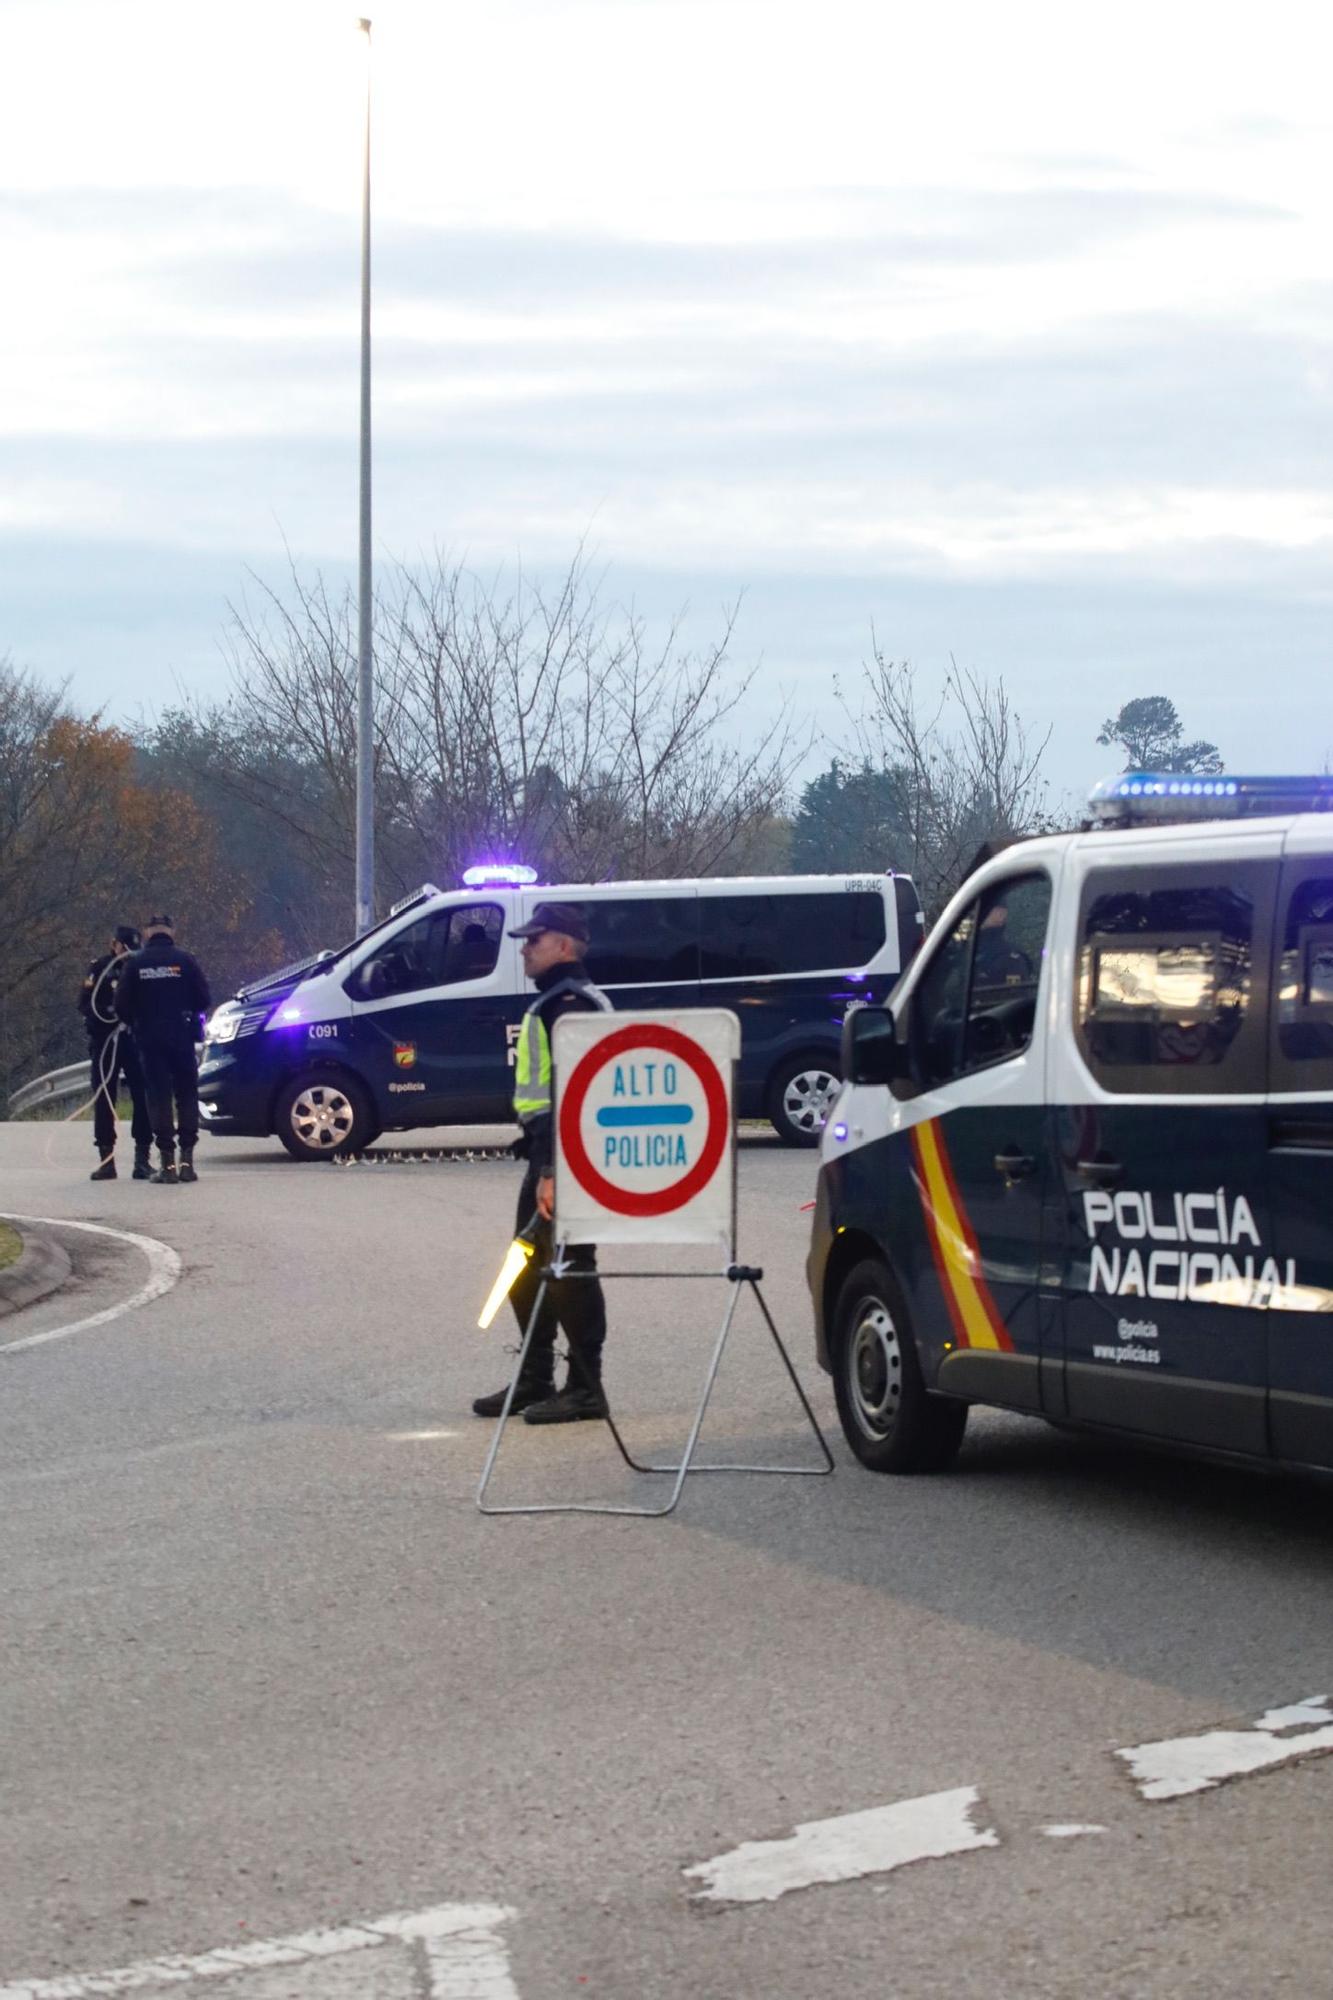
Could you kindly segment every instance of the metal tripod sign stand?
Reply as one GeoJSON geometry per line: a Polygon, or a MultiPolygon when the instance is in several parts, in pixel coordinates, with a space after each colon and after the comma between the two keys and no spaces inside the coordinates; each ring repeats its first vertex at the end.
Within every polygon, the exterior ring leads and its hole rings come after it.
{"type": "MultiPolygon", "coordinates": [[[[552,1042],[556,1080],[554,1254],[544,1268],[476,1496],[480,1512],[495,1515],[573,1512],[658,1518],[673,1512],[691,1472],[824,1477],[835,1469],[832,1455],[760,1288],[763,1269],[736,1260],[735,1071],[740,1049],[740,1021],[727,1009],[632,1015],[579,1014],[558,1021],[552,1042]],[[518,1382],[523,1375],[550,1284],[605,1281],[654,1279],[728,1284],[728,1300],[681,1459],[675,1464],[642,1463],[632,1454],[608,1408],[604,1419],[625,1465],[636,1474],[674,1479],[669,1498],[657,1507],[578,1502],[491,1505],[486,1497],[518,1382]],[[821,1453],[822,1464],[801,1466],[694,1462],[696,1447],[744,1287],[751,1291],[821,1453]],[[573,1245],[710,1245],[723,1252],[721,1269],[590,1272],[567,1268],[566,1251],[573,1245]]],[[[570,1342],[571,1367],[580,1372],[583,1360],[570,1342]]]]}

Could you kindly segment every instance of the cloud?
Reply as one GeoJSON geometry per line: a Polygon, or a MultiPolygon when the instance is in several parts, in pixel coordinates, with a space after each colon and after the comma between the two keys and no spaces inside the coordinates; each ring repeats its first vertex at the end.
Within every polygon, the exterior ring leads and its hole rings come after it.
{"type": "MultiPolygon", "coordinates": [[[[1047,766],[1055,782],[1081,793],[1104,771],[1107,753],[1093,740],[1103,717],[1137,694],[1164,692],[1177,702],[1188,732],[1216,739],[1233,768],[1287,768],[1320,761],[1328,747],[1300,708],[1299,689],[1322,689],[1326,674],[1330,590],[1275,571],[1266,584],[1212,578],[1194,587],[1130,574],[1108,579],[975,580],[849,569],[833,576],[795,565],[785,574],[753,575],[745,592],[734,650],[737,665],[761,667],[748,714],[756,720],[784,697],[820,731],[809,769],[819,769],[847,735],[844,716],[831,697],[834,674],[853,695],[860,665],[869,655],[872,619],[886,653],[915,661],[926,688],[939,679],[952,652],[964,666],[1006,679],[1022,717],[1035,728],[1054,730],[1047,766]],[[1279,680],[1290,699],[1271,699],[1279,680]]],[[[228,685],[222,646],[229,606],[250,588],[238,553],[165,552],[159,544],[57,535],[0,539],[0,598],[7,608],[3,649],[52,680],[70,676],[76,698],[123,715],[162,709],[184,694],[216,699],[228,685]]],[[[615,562],[606,571],[601,594],[607,605],[631,599],[656,630],[685,606],[687,644],[715,637],[742,574],[723,587],[716,571],[615,562]]],[[[260,575],[281,591],[286,577],[281,554],[252,549],[260,575]]],[[[324,565],[333,587],[354,582],[351,560],[324,565]]]]}
{"type": "MultiPolygon", "coordinates": [[[[756,287],[768,295],[807,285],[863,288],[919,269],[1060,259],[1155,232],[1208,225],[1259,226],[1291,218],[1278,205],[1195,191],[1070,182],[1007,190],[844,188],[813,197],[774,192],[755,205],[786,220],[758,239],[708,242],[566,229],[459,229],[377,217],[374,232],[375,282],[382,300],[428,300],[482,308],[632,304],[671,300],[753,302],[756,287]]],[[[349,275],[359,272],[359,233],[355,217],[248,190],[147,189],[120,191],[85,188],[18,193],[0,197],[0,216],[52,236],[95,237],[132,245],[130,267],[149,274],[155,297],[204,307],[262,305],[311,309],[346,301],[349,275]]]]}

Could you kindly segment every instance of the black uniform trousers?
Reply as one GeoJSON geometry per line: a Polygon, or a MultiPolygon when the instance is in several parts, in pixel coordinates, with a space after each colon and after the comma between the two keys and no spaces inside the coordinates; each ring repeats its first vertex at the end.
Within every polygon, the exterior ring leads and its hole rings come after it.
{"type": "Polygon", "coordinates": [[[122,1029],[118,1036],[109,1033],[89,1036],[90,1076],[94,1096],[93,1115],[94,1137],[99,1157],[105,1159],[114,1151],[117,1134],[116,1104],[122,1079],[131,1096],[132,1111],[131,1132],[136,1153],[147,1152],[153,1136],[142,1069],[128,1029],[122,1029]]]}
{"type": "MultiPolygon", "coordinates": [[[[528,1358],[525,1379],[546,1383],[553,1381],[556,1327],[563,1331],[572,1350],[576,1349],[589,1378],[599,1381],[602,1351],[606,1336],[606,1314],[603,1290],[596,1277],[580,1275],[548,1282],[528,1358]]],[[[541,1272],[549,1262],[554,1250],[550,1225],[542,1221],[536,1228],[536,1251],[511,1287],[510,1300],[521,1330],[525,1332],[541,1282],[541,1272]]],[[[529,1166],[517,1204],[515,1235],[529,1227],[537,1210],[537,1173],[529,1166]]],[[[566,1253],[566,1265],[579,1274],[597,1271],[594,1246],[573,1246],[566,1253]]],[[[575,1359],[570,1361],[570,1382],[581,1387],[585,1378],[575,1359]]]]}
{"type": "Polygon", "coordinates": [[[199,1129],[197,1060],[193,1040],[185,1037],[169,1040],[135,1040],[143,1071],[153,1135],[162,1154],[170,1154],[178,1138],[182,1152],[194,1152],[199,1129]]]}

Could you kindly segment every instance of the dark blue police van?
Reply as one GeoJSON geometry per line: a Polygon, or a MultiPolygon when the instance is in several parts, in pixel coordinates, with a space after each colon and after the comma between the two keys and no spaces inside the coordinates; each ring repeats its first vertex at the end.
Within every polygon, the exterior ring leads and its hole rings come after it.
{"type": "Polygon", "coordinates": [[[276,1136],[296,1159],[326,1159],[360,1150],[385,1130],[508,1120],[516,1039],[531,994],[510,929],[527,920],[538,900],[575,902],[586,908],[591,932],[588,969],[619,1010],[719,1006],[734,1008],[743,1024],[738,1106],[741,1117],[768,1118],[789,1145],[815,1145],[839,1081],[841,1022],[854,999],[885,999],[923,935],[920,903],[910,878],[892,873],[846,877],[737,878],[544,886],[515,882],[510,868],[472,869],[458,892],[425,886],[354,943],[251,983],[209,1017],[199,1082],[202,1124],[211,1135],[276,1136]]]}
{"type": "Polygon", "coordinates": [[[977,870],[947,908],[888,1006],[852,1013],[843,1038],[846,1081],[825,1128],[809,1263],[818,1359],[832,1373],[844,1432],[856,1456],[875,1471],[906,1472],[943,1467],[957,1451],[972,1402],[1267,1461],[1333,1466],[1333,781],[1132,774],[1100,786],[1085,830],[1015,844],[977,870]]]}

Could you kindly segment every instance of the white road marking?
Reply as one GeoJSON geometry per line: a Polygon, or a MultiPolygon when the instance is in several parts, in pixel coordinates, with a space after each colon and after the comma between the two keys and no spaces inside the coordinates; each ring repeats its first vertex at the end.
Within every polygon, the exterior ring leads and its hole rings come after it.
{"type": "Polygon", "coordinates": [[[64,1219],[6,1215],[3,1219],[21,1225],[25,1223],[79,1231],[108,1237],[131,1245],[146,1257],[149,1265],[149,1279],[133,1296],[100,1312],[65,1325],[9,1342],[0,1342],[0,1357],[58,1341],[109,1323],[162,1295],[174,1287],[182,1273],[180,1258],[168,1245],[150,1237],[101,1225],[64,1219]]]}
{"type": "Polygon", "coordinates": [[[78,2000],[187,1983],[197,1979],[238,1978],[244,1983],[245,1973],[296,1965],[397,1943],[422,1950],[433,2000],[518,2000],[500,1927],[516,1914],[512,1909],[496,1905],[445,1904],[416,1912],[391,1914],[371,1922],[220,1948],[191,1957],[166,1956],[99,1973],[22,1981],[0,1986],[0,2000],[78,2000]]]}
{"type": "Polygon", "coordinates": [[[1056,1839],[1065,1839],[1088,1835],[1096,1835],[1106,1832],[1105,1826],[1097,1823],[1057,1823],[1044,1826],[1039,1830],[1045,1837],[1056,1839]]]}
{"type": "Polygon", "coordinates": [[[424,1429],[420,1430],[392,1432],[384,1434],[388,1441],[409,1442],[431,1441],[455,1439],[462,1434],[458,1431],[450,1429],[424,1429]]]}
{"type": "Polygon", "coordinates": [[[1144,1800],[1166,1800],[1213,1788],[1223,1780],[1276,1766],[1313,1754],[1333,1751],[1333,1719],[1328,1696],[1316,1696],[1266,1712],[1251,1729],[1210,1731],[1195,1735],[1149,1743],[1114,1752],[1128,1767],[1144,1800]]]}
{"type": "Polygon", "coordinates": [[[771,1901],[794,1889],[888,1872],[910,1863],[999,1845],[997,1833],[973,1827],[970,1814],[980,1801],[977,1788],[965,1787],[798,1826],[788,1839],[746,1843],[733,1851],[683,1870],[687,1877],[699,1878],[707,1886],[693,1892],[694,1899],[733,1902],[771,1901]]]}

